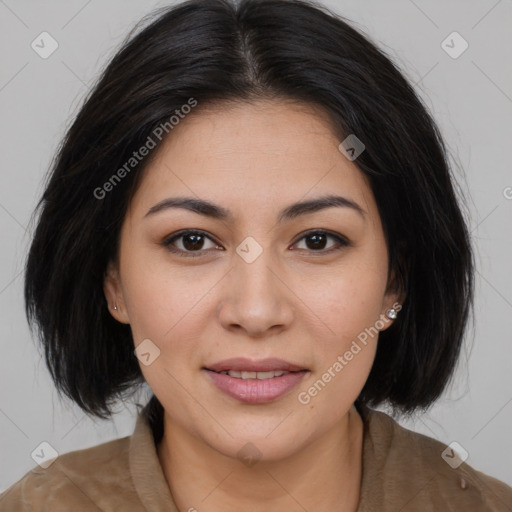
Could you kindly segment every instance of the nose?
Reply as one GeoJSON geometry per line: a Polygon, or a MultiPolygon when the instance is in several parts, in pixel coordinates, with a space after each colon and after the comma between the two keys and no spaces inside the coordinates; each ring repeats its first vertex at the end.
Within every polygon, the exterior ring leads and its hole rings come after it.
{"type": "Polygon", "coordinates": [[[222,295],[217,310],[219,320],[224,328],[231,331],[243,330],[248,336],[259,338],[268,336],[270,331],[275,334],[288,328],[292,322],[294,313],[293,301],[294,295],[290,288],[290,284],[286,282],[289,275],[275,259],[271,249],[265,249],[252,261],[241,252],[234,255],[232,268],[225,280],[222,290],[222,295]]]}

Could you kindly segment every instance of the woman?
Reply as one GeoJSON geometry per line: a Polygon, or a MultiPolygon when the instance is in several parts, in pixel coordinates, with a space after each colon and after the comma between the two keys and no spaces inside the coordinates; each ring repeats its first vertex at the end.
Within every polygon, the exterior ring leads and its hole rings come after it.
{"type": "Polygon", "coordinates": [[[56,387],[91,415],[108,419],[112,404],[147,382],[154,395],[140,413],[132,436],[61,455],[34,468],[0,497],[0,510],[275,511],[508,510],[512,501],[511,487],[468,466],[455,448],[402,428],[390,416],[371,408],[384,403],[405,414],[430,407],[449,382],[461,347],[473,298],[473,260],[468,231],[456,198],[443,142],[436,126],[412,88],[383,53],[339,17],[312,3],[283,0],[246,0],[237,5],[226,0],[189,1],[160,12],[158,18],[129,39],[107,67],[64,139],[40,204],[41,212],[27,262],[25,292],[28,319],[37,326],[56,387]]]}

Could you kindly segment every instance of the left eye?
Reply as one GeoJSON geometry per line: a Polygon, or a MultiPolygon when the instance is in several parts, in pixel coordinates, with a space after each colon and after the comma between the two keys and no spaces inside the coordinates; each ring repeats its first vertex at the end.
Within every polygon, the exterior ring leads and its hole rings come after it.
{"type": "Polygon", "coordinates": [[[340,236],[321,230],[322,231],[318,231],[310,232],[303,236],[299,241],[306,240],[312,240],[309,244],[306,242],[307,249],[311,249],[315,252],[329,252],[349,245],[348,241],[340,236]],[[326,250],[324,250],[326,242],[328,238],[335,240],[335,244],[326,250]]]}
{"type": "MultiPolygon", "coordinates": [[[[219,247],[211,238],[201,231],[193,231],[189,230],[180,232],[165,240],[163,244],[170,252],[177,253],[186,256],[196,257],[202,255],[194,253],[206,252],[204,246],[204,241],[209,240],[212,244],[212,248],[219,247]],[[176,246],[175,242],[180,241],[182,248],[176,246]]],[[[305,250],[309,250],[315,252],[330,253],[330,252],[350,245],[346,239],[340,236],[321,230],[308,232],[300,238],[294,245],[296,245],[303,240],[310,240],[306,244],[305,250]],[[326,243],[329,238],[335,241],[334,247],[332,246],[326,249],[326,243]]],[[[304,249],[299,247],[303,251],[304,249]]]]}

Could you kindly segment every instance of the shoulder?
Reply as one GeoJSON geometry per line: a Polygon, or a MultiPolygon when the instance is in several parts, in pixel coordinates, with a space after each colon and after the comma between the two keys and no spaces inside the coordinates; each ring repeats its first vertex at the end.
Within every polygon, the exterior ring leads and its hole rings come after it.
{"type": "Polygon", "coordinates": [[[436,510],[463,511],[512,511],[512,488],[503,482],[475,469],[465,462],[450,445],[407,429],[383,412],[371,410],[366,423],[368,439],[365,445],[367,464],[374,463],[375,467],[370,473],[373,482],[380,486],[381,498],[400,506],[403,512],[420,510],[425,511],[436,510]]]}
{"type": "Polygon", "coordinates": [[[50,510],[57,512],[73,506],[75,510],[97,510],[104,506],[123,505],[131,497],[137,500],[136,492],[132,485],[129,467],[129,454],[130,436],[86,448],[69,452],[58,456],[46,469],[37,465],[0,495],[0,512],[28,510],[35,512],[50,510]],[[122,496],[123,501],[119,498],[115,496],[122,496]]]}

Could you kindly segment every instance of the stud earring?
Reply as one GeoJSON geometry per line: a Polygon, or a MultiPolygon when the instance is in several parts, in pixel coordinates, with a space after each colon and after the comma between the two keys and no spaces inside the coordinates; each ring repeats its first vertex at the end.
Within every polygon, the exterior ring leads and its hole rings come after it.
{"type": "Polygon", "coordinates": [[[397,318],[398,311],[393,308],[392,308],[386,311],[386,315],[389,319],[393,319],[393,320],[397,318]]]}
{"type": "Polygon", "coordinates": [[[115,304],[112,309],[115,310],[117,310],[117,306],[115,304]]]}

